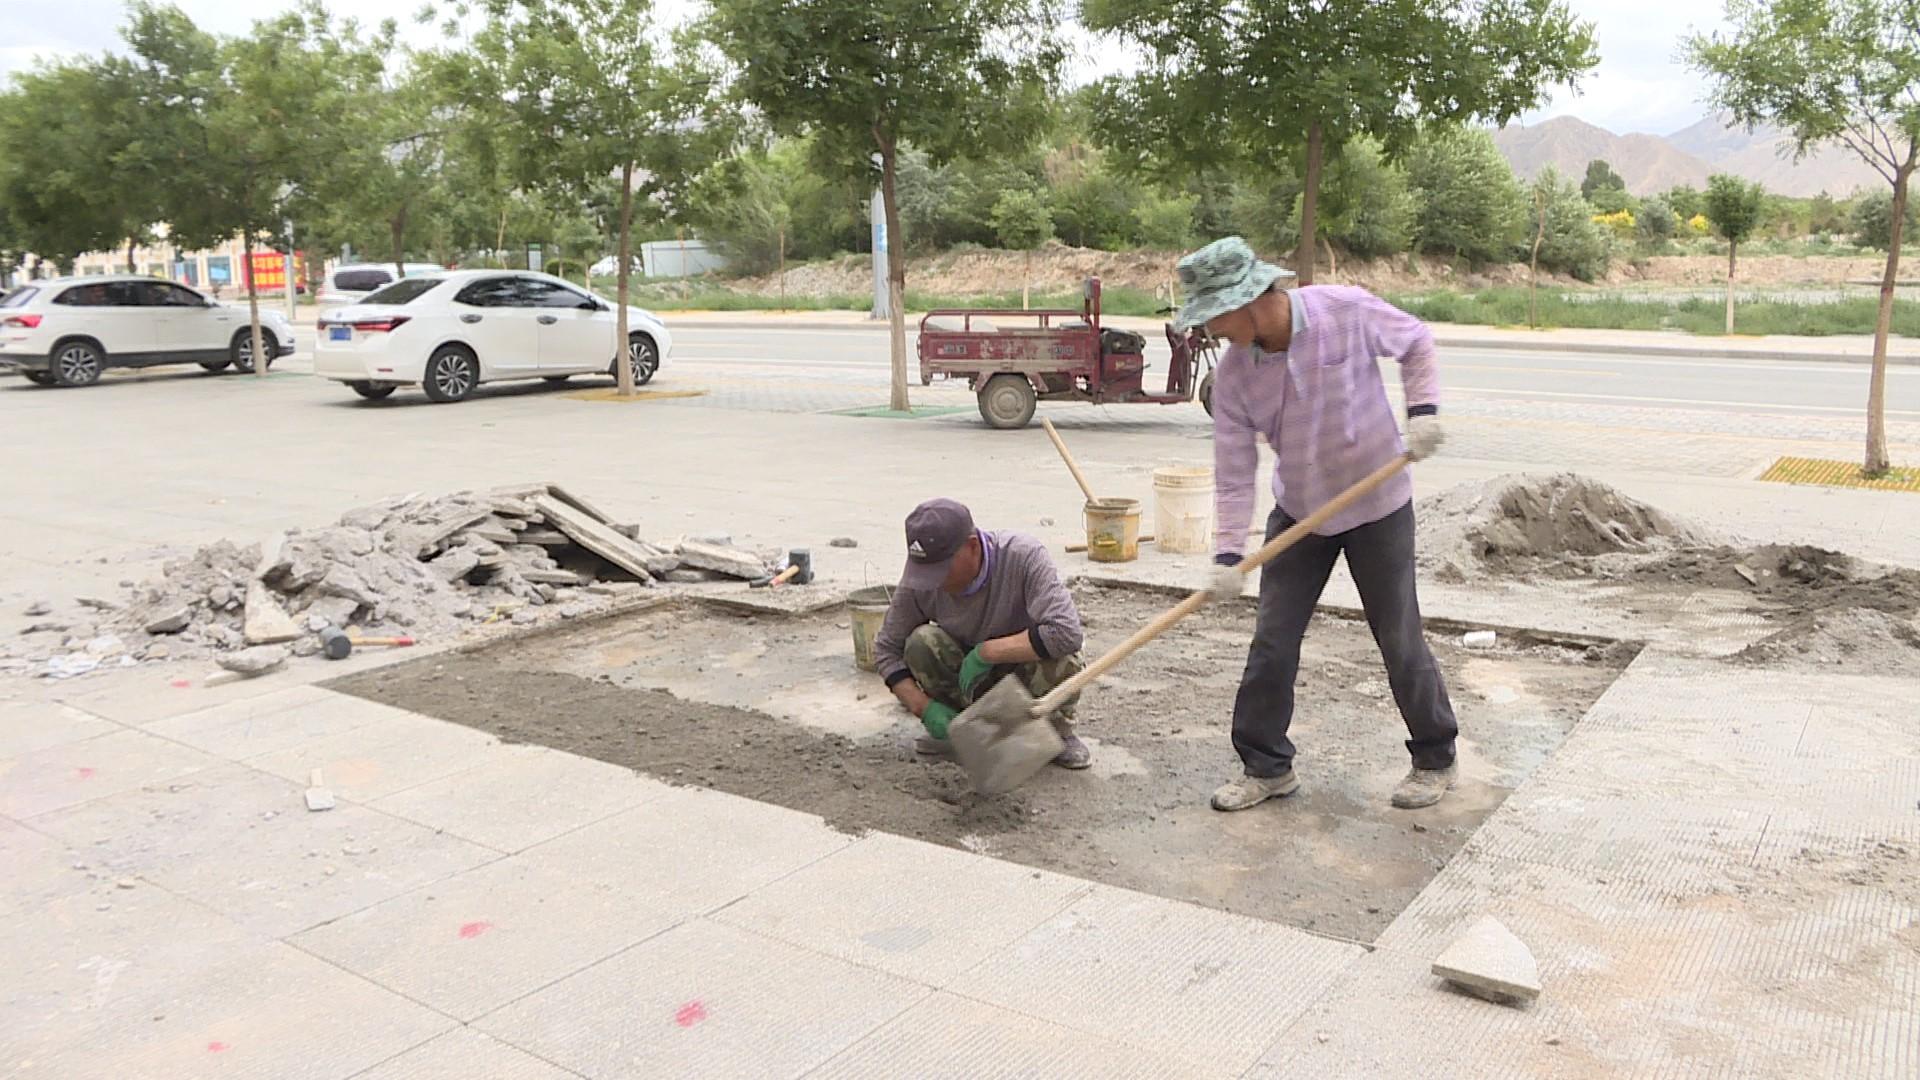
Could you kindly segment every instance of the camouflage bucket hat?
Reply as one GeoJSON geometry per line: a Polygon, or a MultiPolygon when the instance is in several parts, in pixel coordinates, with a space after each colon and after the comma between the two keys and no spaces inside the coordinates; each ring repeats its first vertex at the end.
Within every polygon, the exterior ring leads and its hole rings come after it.
{"type": "Polygon", "coordinates": [[[1183,330],[1203,325],[1208,321],[1247,305],[1277,283],[1292,281],[1296,276],[1293,272],[1259,260],[1243,238],[1235,236],[1218,240],[1183,258],[1178,265],[1178,273],[1186,301],[1176,317],[1175,328],[1183,330]]]}

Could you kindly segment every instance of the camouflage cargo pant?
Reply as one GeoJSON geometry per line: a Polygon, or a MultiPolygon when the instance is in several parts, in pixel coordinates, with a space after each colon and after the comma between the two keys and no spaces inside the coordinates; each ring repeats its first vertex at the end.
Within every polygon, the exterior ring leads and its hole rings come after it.
{"type": "MultiPolygon", "coordinates": [[[[905,643],[903,657],[914,679],[929,696],[957,710],[970,706],[977,695],[964,695],[958,684],[958,676],[967,651],[946,632],[934,624],[927,624],[912,632],[905,643]]],[[[1022,664],[997,665],[976,687],[981,693],[1004,677],[1016,677],[1036,699],[1043,696],[1086,667],[1082,657],[1077,653],[1070,656],[1022,664]]],[[[1075,693],[1049,718],[1061,736],[1070,735],[1080,695],[1075,693]]]]}

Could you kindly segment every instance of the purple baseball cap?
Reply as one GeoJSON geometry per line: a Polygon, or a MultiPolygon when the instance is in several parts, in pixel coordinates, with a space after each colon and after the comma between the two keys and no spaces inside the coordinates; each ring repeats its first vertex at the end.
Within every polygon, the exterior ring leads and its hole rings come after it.
{"type": "Polygon", "coordinates": [[[908,557],[900,583],[900,588],[923,591],[938,590],[945,582],[953,559],[976,531],[968,508],[953,499],[935,498],[922,503],[909,514],[905,523],[908,557]]]}

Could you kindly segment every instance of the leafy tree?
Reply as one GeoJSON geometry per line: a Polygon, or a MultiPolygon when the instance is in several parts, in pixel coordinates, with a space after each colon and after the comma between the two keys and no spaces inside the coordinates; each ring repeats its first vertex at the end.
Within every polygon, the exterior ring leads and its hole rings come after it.
{"type": "MultiPolygon", "coordinates": [[[[655,222],[679,210],[686,190],[728,144],[731,134],[713,106],[712,76],[701,68],[690,46],[661,55],[649,0],[478,0],[483,21],[463,53],[442,58],[437,67],[444,86],[480,122],[494,124],[508,143],[509,174],[523,186],[562,191],[582,200],[609,176],[618,176],[616,311],[616,347],[624,351],[629,337],[628,313],[635,213],[655,222]]],[[[615,367],[621,396],[635,392],[631,366],[622,357],[615,367]]]]}
{"type": "Polygon", "coordinates": [[[1747,182],[1731,175],[1717,174],[1710,178],[1704,201],[1704,214],[1729,245],[1729,266],[1727,284],[1726,333],[1734,333],[1734,286],[1736,273],[1738,245],[1750,236],[1760,222],[1766,192],[1759,184],[1747,182]]]}
{"type": "Polygon", "coordinates": [[[1528,200],[1511,168],[1486,130],[1453,126],[1428,128],[1414,145],[1407,158],[1406,172],[1414,200],[1414,248],[1420,252],[1456,254],[1476,264],[1508,261],[1531,234],[1528,200]]]}
{"type": "Polygon", "coordinates": [[[1612,190],[1622,192],[1626,191],[1626,183],[1614,170],[1608,162],[1602,159],[1596,159],[1589,162],[1581,188],[1581,195],[1592,203],[1599,192],[1612,190]]]}
{"type": "Polygon", "coordinates": [[[763,273],[777,268],[785,247],[785,237],[795,218],[789,195],[797,178],[783,163],[764,150],[747,151],[721,163],[689,193],[693,217],[708,239],[715,241],[728,258],[732,268],[745,273],[763,273]]]}
{"type": "MultiPolygon", "coordinates": [[[[1889,192],[1876,192],[1861,199],[1855,206],[1850,219],[1850,226],[1856,245],[1889,252],[1893,242],[1893,195],[1889,192]]],[[[1905,216],[1900,230],[1903,237],[1920,226],[1920,215],[1910,201],[1905,208],[1905,216]]]]}
{"type": "Polygon", "coordinates": [[[1686,185],[1677,185],[1659,196],[1672,208],[1677,217],[1683,221],[1689,221],[1693,218],[1702,214],[1704,207],[1704,196],[1701,191],[1686,185]]]}
{"type": "Polygon", "coordinates": [[[1379,145],[1365,138],[1347,143],[1330,168],[1323,195],[1324,233],[1358,257],[1374,258],[1406,251],[1412,239],[1414,204],[1403,169],[1384,161],[1379,145]]]}
{"type": "MultiPolygon", "coordinates": [[[[938,163],[964,152],[979,154],[1029,144],[1047,113],[1046,95],[1063,55],[1053,30],[1053,9],[1039,0],[882,0],[856,5],[834,0],[714,0],[706,26],[707,37],[736,65],[735,88],[778,132],[813,133],[822,152],[836,158],[845,175],[870,175],[867,165],[877,155],[886,235],[896,240],[901,236],[897,183],[899,157],[905,146],[919,147],[938,163]]],[[[888,244],[888,279],[892,364],[891,409],[909,409],[904,311],[905,257],[901,243],[888,244]]]]}
{"type": "Polygon", "coordinates": [[[1672,207],[1663,197],[1654,196],[1642,201],[1639,214],[1635,218],[1636,230],[1640,239],[1647,241],[1669,241],[1679,228],[1680,223],[1672,207]]]}
{"type": "MultiPolygon", "coordinates": [[[[446,185],[450,137],[455,120],[454,110],[443,104],[428,76],[418,74],[389,81],[383,77],[360,93],[353,114],[358,135],[348,151],[330,162],[309,205],[330,215],[339,230],[362,233],[362,246],[387,252],[398,276],[405,277],[409,235],[423,235],[454,194],[446,185]],[[365,235],[369,226],[385,234],[377,238],[365,235]]],[[[390,37],[377,40],[373,46],[383,57],[390,47],[390,37]]]]}
{"type": "Polygon", "coordinates": [[[1775,124],[1793,135],[1800,153],[1822,144],[1841,143],[1874,168],[1891,187],[1889,239],[1874,341],[1864,471],[1878,475],[1890,468],[1885,436],[1886,355],[1911,179],[1920,160],[1920,0],[1727,0],[1730,34],[1695,35],[1686,44],[1691,63],[1715,82],[1714,102],[1745,124],[1775,124]]]}
{"type": "Polygon", "coordinates": [[[1138,241],[1146,247],[1159,250],[1184,250],[1191,246],[1195,237],[1194,219],[1200,199],[1199,195],[1167,195],[1152,193],[1134,209],[1138,241]]]}
{"type": "Polygon", "coordinates": [[[1016,189],[1005,192],[992,208],[991,221],[999,246],[1004,249],[1022,251],[1024,255],[1022,294],[1022,309],[1030,308],[1031,261],[1033,252],[1054,237],[1052,216],[1044,202],[1034,192],[1016,189]]]}
{"type": "Polygon", "coordinates": [[[1621,210],[1616,212],[1594,214],[1591,219],[1596,224],[1616,238],[1622,240],[1630,239],[1636,234],[1637,224],[1635,216],[1631,210],[1621,210]]]}
{"type": "Polygon", "coordinates": [[[1535,199],[1544,203],[1544,233],[1540,238],[1537,258],[1540,266],[1567,273],[1578,279],[1591,282],[1604,275],[1610,262],[1610,247],[1607,237],[1592,220],[1591,209],[1574,184],[1549,166],[1539,174],[1534,183],[1535,199]]]}
{"type": "Polygon", "coordinates": [[[1097,113],[1116,146],[1127,146],[1126,166],[1172,179],[1197,166],[1235,164],[1255,172],[1289,164],[1304,147],[1296,268],[1303,284],[1312,282],[1322,168],[1350,141],[1369,134],[1396,154],[1410,142],[1421,120],[1504,122],[1538,103],[1546,86],[1572,82],[1597,62],[1591,27],[1574,19],[1563,0],[1388,0],[1343,4],[1296,0],[1244,5],[1195,4],[1182,0],[1084,0],[1082,21],[1090,30],[1123,32],[1151,54],[1143,72],[1105,81],[1097,113]]]}
{"type": "Polygon", "coordinates": [[[1809,231],[1815,233],[1829,233],[1844,227],[1847,220],[1833,198],[1823,190],[1809,201],[1808,226],[1809,231]]]}
{"type": "Polygon", "coordinates": [[[1132,239],[1138,224],[1135,187],[1096,166],[1053,188],[1053,199],[1058,233],[1073,246],[1113,250],[1126,246],[1132,239]]]}

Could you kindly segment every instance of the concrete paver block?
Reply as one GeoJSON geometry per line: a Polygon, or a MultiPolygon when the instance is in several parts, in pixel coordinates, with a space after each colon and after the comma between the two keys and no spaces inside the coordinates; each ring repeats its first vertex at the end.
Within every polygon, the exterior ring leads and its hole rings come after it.
{"type": "Polygon", "coordinates": [[[948,990],[1108,1039],[1201,1062],[1235,1073],[1252,1065],[1277,1032],[1307,1008],[1363,952],[1361,948],[1280,925],[1105,886],[971,970],[948,990]]]}
{"type": "Polygon", "coordinates": [[[806,1080],[886,1080],[910,1076],[920,1080],[988,1080],[992,1078],[1045,1078],[1049,1080],[1149,1080],[1233,1076],[1232,1072],[1188,1062],[1153,1051],[1073,1030],[1049,1022],[945,992],[937,992],[808,1075],[806,1080]]]}
{"type": "Polygon", "coordinates": [[[942,986],[1093,891],[1089,882],[886,834],[872,835],[752,894],[715,915],[715,919],[934,986],[942,986]]]}
{"type": "Polygon", "coordinates": [[[480,766],[379,799],[373,804],[376,808],[505,852],[515,852],[611,815],[668,795],[675,789],[621,767],[541,747],[505,745],[480,766]]]}
{"type": "Polygon", "coordinates": [[[366,708],[384,711],[378,723],[309,741],[292,748],[251,759],[257,768],[291,780],[304,781],[314,768],[322,768],[336,797],[363,803],[475,767],[497,752],[500,745],[495,737],[467,727],[362,702],[366,708]]]}
{"type": "Polygon", "coordinates": [[[543,1058],[590,1077],[800,1076],[860,1040],[930,992],[919,985],[742,930],[697,918],[478,1020],[475,1027],[543,1058]]]}
{"type": "Polygon", "coordinates": [[[0,704],[0,760],[121,730],[120,725],[75,707],[54,702],[25,701],[0,704]]]}
{"type": "Polygon", "coordinates": [[[1468,840],[1463,852],[1617,876],[1672,883],[1725,880],[1731,869],[1750,862],[1770,814],[1763,806],[1717,805],[1701,800],[1622,795],[1538,780],[1518,791],[1468,840]]]}
{"type": "Polygon", "coordinates": [[[76,742],[66,743],[0,761],[0,814],[21,820],[139,788],[143,784],[163,783],[218,764],[220,760],[190,748],[134,730],[121,730],[76,742]]]}
{"type": "Polygon", "coordinates": [[[282,936],[343,915],[498,857],[490,850],[363,807],[345,804],[323,815],[306,811],[301,786],[236,764],[226,764],[175,783],[121,795],[43,818],[45,829],[118,876],[144,877],[207,905],[264,934],[282,936]]]}
{"type": "Polygon", "coordinates": [[[826,827],[816,816],[703,789],[678,789],[667,795],[525,850],[514,858],[575,879],[634,889],[673,912],[684,916],[712,911],[853,843],[855,838],[826,827]]]}
{"type": "Polygon", "coordinates": [[[470,1028],[460,1027],[355,1076],[352,1080],[572,1080],[578,1075],[541,1060],[514,1047],[470,1028]]]}
{"type": "Polygon", "coordinates": [[[190,745],[228,759],[243,760],[290,749],[324,738],[349,732],[402,715],[399,710],[303,685],[150,722],[143,729],[190,745]]]}
{"type": "Polygon", "coordinates": [[[313,928],[291,939],[297,945],[388,988],[463,1020],[470,1020],[577,971],[674,925],[680,918],[632,890],[580,880],[504,858],[313,928]]]}
{"type": "Polygon", "coordinates": [[[1484,916],[1473,924],[1434,960],[1431,971],[1476,995],[1500,1003],[1523,1004],[1538,998],[1541,990],[1538,968],[1531,952],[1524,943],[1494,917],[1484,916]]]}
{"type": "Polygon", "coordinates": [[[144,726],[160,719],[301,686],[295,674],[286,672],[216,687],[203,686],[203,677],[216,669],[210,660],[138,667],[76,681],[70,688],[62,688],[61,700],[127,726],[144,726]]]}

